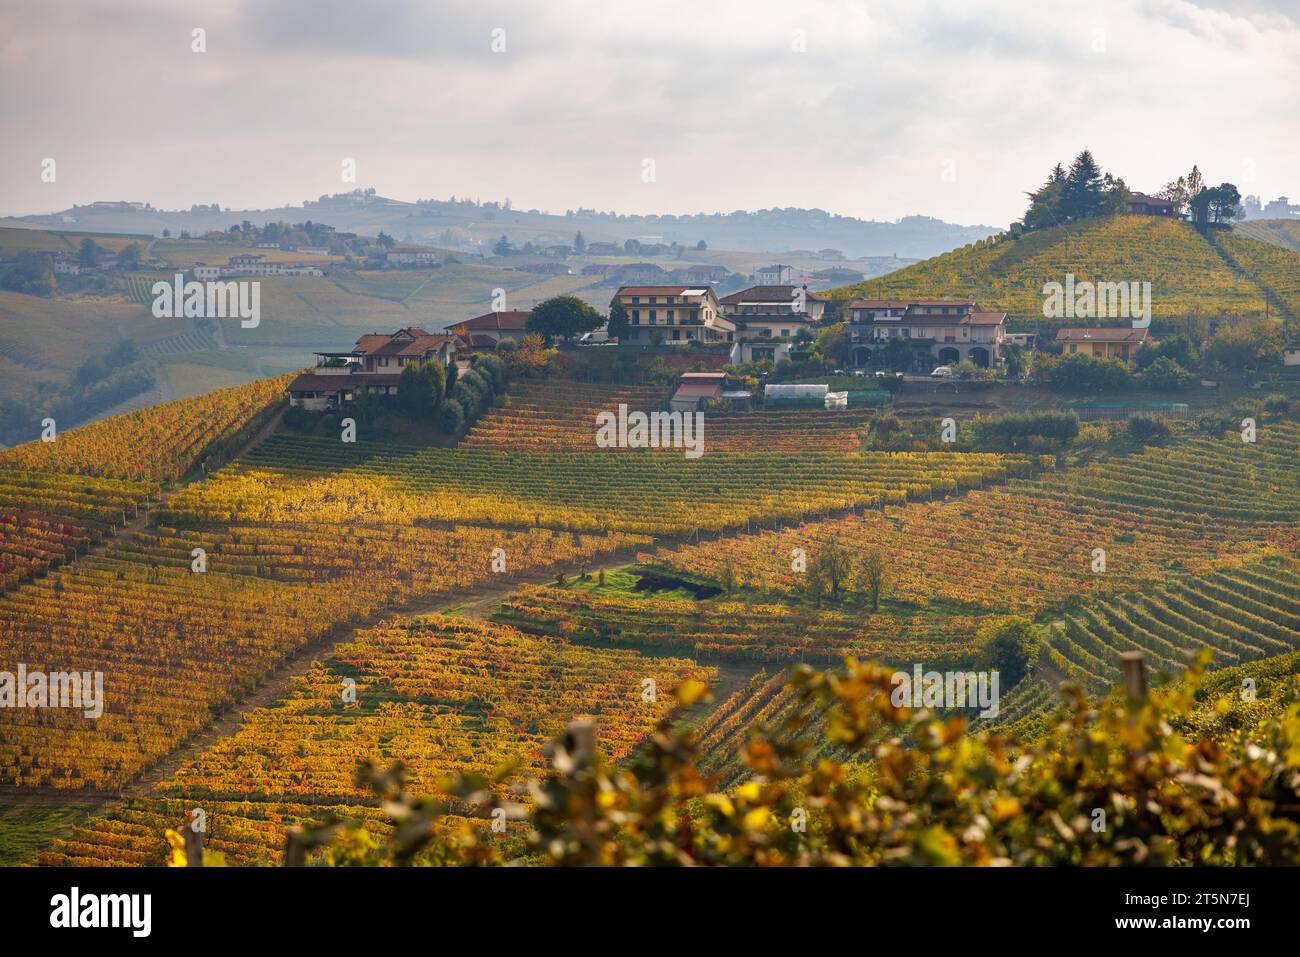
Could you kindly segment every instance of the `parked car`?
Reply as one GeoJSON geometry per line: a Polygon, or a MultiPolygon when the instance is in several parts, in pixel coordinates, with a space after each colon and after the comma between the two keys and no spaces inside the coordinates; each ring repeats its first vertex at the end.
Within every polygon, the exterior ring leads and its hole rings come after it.
{"type": "Polygon", "coordinates": [[[935,368],[930,374],[931,377],[936,378],[945,378],[952,377],[954,373],[951,367],[947,365],[942,365],[935,368]]]}
{"type": "Polygon", "coordinates": [[[875,372],[874,375],[877,379],[888,379],[892,378],[897,379],[901,379],[904,377],[904,373],[900,372],[893,372],[881,370],[875,372]]]}
{"type": "Polygon", "coordinates": [[[585,333],[579,338],[578,343],[581,346],[591,346],[614,345],[618,345],[618,339],[610,337],[607,331],[602,329],[585,333]]]}
{"type": "Polygon", "coordinates": [[[867,374],[866,370],[861,369],[857,369],[852,372],[854,377],[865,377],[867,374]]]}

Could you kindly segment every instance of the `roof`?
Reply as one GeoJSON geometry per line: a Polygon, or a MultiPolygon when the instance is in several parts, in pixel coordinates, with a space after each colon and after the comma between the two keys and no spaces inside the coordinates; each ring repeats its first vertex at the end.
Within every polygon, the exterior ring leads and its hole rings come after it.
{"type": "Polygon", "coordinates": [[[1125,327],[1104,327],[1068,328],[1059,330],[1056,339],[1062,342],[1095,341],[1102,342],[1140,342],[1146,339],[1149,330],[1144,328],[1125,327]]]}
{"type": "Polygon", "coordinates": [[[723,381],[726,377],[726,371],[698,371],[696,372],[685,372],[681,374],[680,378],[684,380],[708,382],[723,381]]]}
{"type": "Polygon", "coordinates": [[[678,285],[648,285],[646,286],[621,286],[614,295],[661,296],[701,295],[711,292],[710,288],[678,285]]]}
{"type": "Polygon", "coordinates": [[[722,297],[719,302],[726,304],[753,303],[790,305],[796,290],[803,289],[806,300],[823,302],[823,297],[818,296],[804,287],[791,284],[781,285],[757,285],[722,297]]]}
{"type": "Polygon", "coordinates": [[[320,375],[308,372],[300,374],[288,386],[289,392],[313,391],[333,393],[356,389],[369,385],[397,385],[400,380],[400,374],[380,374],[320,375]]]}
{"type": "Polygon", "coordinates": [[[1154,197],[1140,192],[1131,192],[1129,199],[1130,203],[1147,205],[1170,206],[1175,205],[1171,200],[1154,197]]]}
{"type": "Polygon", "coordinates": [[[515,310],[513,311],[493,312],[472,318],[449,326],[453,330],[464,330],[472,332],[491,331],[502,331],[523,332],[530,312],[515,310]]]}
{"type": "Polygon", "coordinates": [[[721,380],[713,381],[700,381],[683,383],[672,396],[673,401],[680,399],[703,398],[719,397],[724,389],[721,380]]]}
{"type": "Polygon", "coordinates": [[[408,327],[391,334],[366,334],[358,339],[354,348],[354,354],[373,356],[423,355],[431,351],[436,351],[455,339],[454,336],[443,334],[435,335],[417,327],[408,327]]]}
{"type": "Polygon", "coordinates": [[[1148,328],[1118,327],[1096,327],[1094,328],[1066,328],[1058,331],[1056,340],[1060,342],[1075,342],[1086,341],[1119,343],[1126,342],[1143,342],[1148,336],[1148,328]]]}
{"type": "Polygon", "coordinates": [[[966,306],[975,307],[975,300],[882,300],[856,299],[849,302],[848,309],[869,309],[906,308],[913,306],[946,307],[957,306],[966,306]]]}

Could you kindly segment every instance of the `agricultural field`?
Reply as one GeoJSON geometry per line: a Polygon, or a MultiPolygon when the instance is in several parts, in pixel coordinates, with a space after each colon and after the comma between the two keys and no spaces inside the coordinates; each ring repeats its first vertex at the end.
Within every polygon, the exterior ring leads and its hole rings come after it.
{"type": "MultiPolygon", "coordinates": [[[[1079,282],[1151,282],[1152,312],[1155,319],[1173,319],[1196,313],[1203,315],[1263,315],[1264,294],[1256,280],[1233,269],[1191,224],[1157,217],[1121,216],[1032,232],[1016,240],[981,241],[868,281],[828,292],[835,298],[975,298],[983,309],[1005,310],[1014,321],[1042,321],[1043,285],[1050,281],[1063,282],[1068,272],[1079,282]]],[[[1300,255],[1235,236],[1244,257],[1282,255],[1281,269],[1288,263],[1292,275],[1300,272],[1300,255]]],[[[1062,318],[1061,326],[1073,322],[1062,318]]]]}
{"type": "Polygon", "coordinates": [[[70,790],[102,790],[122,784],[154,758],[162,756],[248,692],[262,676],[295,651],[345,625],[358,623],[413,599],[432,600],[492,579],[492,549],[503,548],[517,571],[593,561],[601,554],[646,543],[643,538],[572,536],[539,529],[511,533],[483,528],[233,528],[219,532],[138,531],[115,540],[102,550],[0,597],[0,660],[50,663],[51,669],[104,673],[107,703],[104,715],[92,724],[78,712],[20,713],[0,747],[0,783],[70,790]],[[192,557],[198,547],[206,552],[204,573],[195,573],[192,557]]]}
{"type": "Polygon", "coordinates": [[[1270,243],[1295,252],[1300,252],[1300,220],[1272,219],[1274,220],[1250,220],[1234,223],[1232,227],[1234,234],[1261,242],[1270,243]]]}
{"type": "Polygon", "coordinates": [[[929,662],[960,659],[971,646],[980,617],[947,613],[873,613],[859,609],[818,607],[774,601],[743,601],[724,596],[707,600],[611,596],[549,585],[520,588],[503,601],[498,619],[527,632],[551,635],[569,641],[599,646],[673,650],[700,658],[742,661],[836,663],[847,655],[885,661],[920,657],[929,662]]]}
{"type": "Polygon", "coordinates": [[[272,863],[279,855],[287,825],[330,811],[372,821],[380,815],[354,777],[359,760],[402,761],[413,788],[429,793],[447,773],[489,774],[505,763],[526,772],[545,772],[544,746],[577,714],[595,718],[603,747],[614,760],[626,756],[663,715],[672,700],[667,690],[688,679],[710,681],[715,671],[682,658],[644,657],[632,651],[596,651],[519,633],[506,627],[428,615],[363,630],[290,684],[278,702],[246,714],[239,730],[161,783],[159,797],[86,823],[44,857],[43,863],[157,863],[162,829],[182,823],[186,810],[198,805],[218,820],[217,829],[237,863],[272,863]]]}
{"type": "MultiPolygon", "coordinates": [[[[566,451],[599,451],[595,441],[595,417],[602,412],[616,413],[622,404],[631,410],[652,411],[666,408],[667,391],[651,387],[566,383],[559,391],[554,384],[526,383],[510,394],[505,403],[479,420],[461,443],[463,448],[523,452],[566,451]],[[560,393],[563,397],[563,409],[555,409],[560,393]]],[[[851,451],[859,448],[874,413],[848,409],[828,417],[822,410],[794,410],[738,412],[704,412],[704,448],[709,452],[741,452],[762,450],[851,451]]]]}
{"type": "Polygon", "coordinates": [[[802,548],[811,556],[821,547],[838,546],[860,555],[873,549],[891,557],[891,595],[920,605],[938,598],[975,610],[1029,612],[1066,599],[1083,600],[1137,588],[1172,571],[1208,571],[1217,564],[1247,559],[1265,547],[1292,551],[1300,542],[1300,473],[1293,467],[1300,450],[1300,426],[1277,422],[1254,446],[1234,439],[1192,439],[1168,449],[1159,448],[966,495],[951,502],[926,502],[762,533],[757,538],[683,546],[657,560],[668,569],[720,582],[728,577],[746,587],[795,595],[804,580],[791,566],[791,549],[802,548]],[[1095,571],[1097,548],[1104,550],[1104,571],[1095,571]]]}
{"type": "MultiPolygon", "coordinates": [[[[610,407],[659,408],[664,392],[648,386],[523,385],[453,449],[277,430],[244,447],[276,412],[283,378],[147,409],[12,450],[0,462],[0,661],[104,674],[104,713],[92,722],[79,711],[15,712],[0,743],[0,787],[72,802],[124,792],[99,811],[33,822],[21,853],[44,864],[160,865],[169,853],[162,833],[202,806],[213,825],[207,844],[234,864],[277,864],[287,827],[335,812],[386,834],[382,809],[355,776],[358,761],[403,762],[412,793],[430,794],[448,774],[488,775],[506,761],[526,775],[548,774],[545,746],[574,716],[595,716],[601,748],[616,762],[634,753],[686,678],[713,683],[718,699],[692,713],[702,769],[734,784],[746,776],[745,745],[755,727],[801,714],[789,668],[833,665],[847,655],[897,666],[972,667],[988,626],[1019,614],[1048,629],[1035,671],[1005,691],[999,715],[971,723],[1009,733],[1040,734],[1065,679],[1100,694],[1116,682],[1119,652],[1141,648],[1158,676],[1175,675],[1205,643],[1224,667],[1262,663],[1299,647],[1300,424],[1267,418],[1254,444],[1180,431],[1163,446],[1055,457],[949,452],[860,452],[867,414],[800,411],[706,417],[706,454],[695,460],[663,449],[596,452],[588,442],[595,412],[610,407]],[[885,592],[873,612],[858,578],[844,595],[815,593],[791,559],[800,549],[812,566],[828,550],[885,559],[885,592]]],[[[822,739],[818,714],[801,732],[815,755],[845,757],[822,739]]],[[[467,806],[444,826],[483,828],[467,806]]]]}
{"type": "Polygon", "coordinates": [[[617,530],[650,535],[690,534],[800,518],[805,515],[930,497],[1033,471],[1037,462],[1026,457],[971,453],[827,453],[811,456],[795,452],[711,453],[695,459],[648,449],[601,455],[565,452],[521,454],[467,449],[396,449],[384,444],[279,435],[201,485],[191,486],[168,501],[160,513],[165,521],[183,525],[225,523],[247,514],[263,521],[306,523],[354,521],[363,515],[383,523],[462,522],[593,531],[617,530]]]}
{"type": "Polygon", "coordinates": [[[1064,675],[1094,689],[1119,682],[1118,662],[1121,652],[1142,651],[1156,673],[1170,678],[1184,671],[1204,647],[1212,650],[1219,665],[1234,665],[1300,650],[1300,566],[1294,561],[1278,561],[1246,564],[1151,587],[1089,606],[1068,615],[1053,632],[1047,647],[1048,663],[1064,675]]]}
{"type": "Polygon", "coordinates": [[[0,468],[72,473],[158,482],[174,482],[198,466],[207,455],[233,452],[243,440],[250,438],[282,401],[289,377],[261,380],[190,399],[144,409],[56,434],[52,441],[34,441],[0,453],[0,468]]]}

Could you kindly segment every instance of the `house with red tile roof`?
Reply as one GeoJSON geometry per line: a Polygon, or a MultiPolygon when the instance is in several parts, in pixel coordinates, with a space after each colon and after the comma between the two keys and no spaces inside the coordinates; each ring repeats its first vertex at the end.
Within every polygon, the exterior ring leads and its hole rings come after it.
{"type": "Polygon", "coordinates": [[[1058,331],[1056,341],[1062,344],[1062,352],[1067,355],[1080,353],[1097,358],[1117,359],[1130,363],[1135,362],[1138,348],[1148,339],[1149,329],[1129,326],[1115,327],[1067,328],[1058,331]]]}
{"type": "Polygon", "coordinates": [[[453,362],[462,343],[456,335],[432,334],[419,327],[408,327],[389,334],[374,333],[360,336],[351,352],[317,352],[315,368],[296,377],[288,388],[291,405],[314,411],[325,411],[342,409],[362,394],[396,395],[402,370],[412,363],[436,360],[446,366],[453,362]]]}
{"type": "Polygon", "coordinates": [[[492,312],[451,325],[447,329],[448,333],[457,336],[470,347],[476,349],[492,349],[503,340],[520,341],[526,333],[526,323],[529,315],[528,311],[515,310],[511,311],[492,312]]]}

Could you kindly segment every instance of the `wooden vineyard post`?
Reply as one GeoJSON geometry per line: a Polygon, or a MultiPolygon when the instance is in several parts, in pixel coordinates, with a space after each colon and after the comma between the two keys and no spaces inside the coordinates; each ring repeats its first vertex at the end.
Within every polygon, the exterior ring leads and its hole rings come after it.
{"type": "Polygon", "coordinates": [[[187,867],[203,867],[203,846],[201,834],[195,831],[192,822],[184,827],[184,842],[187,867]]]}
{"type": "MultiPolygon", "coordinates": [[[[565,745],[574,763],[570,774],[575,775],[592,766],[595,760],[596,742],[596,724],[592,718],[579,718],[570,722],[566,732],[565,745]]],[[[589,778],[584,786],[587,791],[582,813],[583,822],[581,839],[586,851],[588,866],[600,866],[602,862],[601,840],[596,833],[595,782],[589,778]]]]}
{"type": "Polygon", "coordinates": [[[1145,661],[1143,652],[1122,652],[1121,661],[1124,683],[1129,700],[1135,702],[1145,701],[1147,694],[1147,677],[1145,661]]]}
{"type": "Polygon", "coordinates": [[[589,763],[594,759],[595,753],[596,728],[595,721],[589,718],[578,718],[570,722],[566,733],[568,749],[573,758],[580,763],[589,763]]]}

